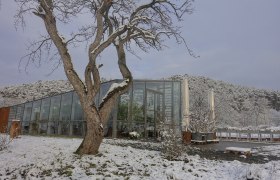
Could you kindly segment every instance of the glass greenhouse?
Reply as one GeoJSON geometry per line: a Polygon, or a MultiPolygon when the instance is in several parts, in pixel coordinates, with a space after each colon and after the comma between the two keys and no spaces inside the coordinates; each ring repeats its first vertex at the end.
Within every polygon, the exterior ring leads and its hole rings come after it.
{"type": "MultiPolygon", "coordinates": [[[[112,111],[105,130],[105,136],[119,137],[131,131],[136,131],[144,137],[156,137],[158,128],[162,124],[167,124],[173,122],[180,129],[182,120],[181,105],[181,81],[155,80],[134,80],[132,85],[128,91],[120,96],[116,105],[112,111]]],[[[84,121],[84,117],[78,97],[74,91],[69,92],[17,105],[10,107],[8,126],[10,126],[12,120],[17,119],[21,120],[21,127],[22,134],[60,135],[79,136],[83,136],[85,132],[86,122],[84,121]]],[[[113,80],[101,84],[100,92],[94,100],[96,104],[99,104],[110,87],[112,83],[120,82],[122,80],[113,80]]]]}

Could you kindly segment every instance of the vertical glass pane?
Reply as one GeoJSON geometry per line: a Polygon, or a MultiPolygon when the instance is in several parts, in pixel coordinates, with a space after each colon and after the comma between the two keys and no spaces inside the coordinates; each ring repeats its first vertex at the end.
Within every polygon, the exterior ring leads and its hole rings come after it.
{"type": "Polygon", "coordinates": [[[147,91],[147,98],[146,102],[147,104],[146,106],[147,110],[146,114],[147,118],[147,129],[149,130],[153,130],[154,128],[155,118],[154,120],[155,116],[154,118],[155,112],[155,94],[151,92],[147,91]]]}
{"type": "Polygon", "coordinates": [[[70,135],[77,136],[82,136],[85,129],[85,123],[82,121],[73,121],[72,123],[71,121],[70,131],[70,135]]]}
{"type": "Polygon", "coordinates": [[[84,120],[84,114],[82,109],[81,106],[79,98],[76,93],[73,93],[73,97],[72,110],[71,121],[80,121],[84,120]]]}
{"type": "Polygon", "coordinates": [[[71,112],[72,98],[73,93],[71,92],[69,93],[63,94],[62,97],[61,101],[60,116],[60,121],[70,121],[71,116],[71,112]]]}
{"type": "Polygon", "coordinates": [[[47,99],[42,99],[41,106],[40,120],[39,129],[39,133],[41,134],[45,134],[43,135],[47,134],[48,124],[48,122],[47,124],[49,118],[50,104],[50,98],[45,98],[47,99]]]}
{"type": "Polygon", "coordinates": [[[181,105],[180,100],[181,99],[180,96],[180,82],[173,82],[173,118],[176,124],[179,125],[180,125],[181,121],[180,116],[181,111],[180,110],[181,106],[179,105],[181,105]]]}
{"type": "Polygon", "coordinates": [[[39,127],[39,133],[45,135],[47,134],[48,124],[47,122],[40,122],[39,127]]]}
{"type": "Polygon", "coordinates": [[[119,118],[116,118],[120,121],[127,121],[128,119],[128,106],[130,98],[130,97],[129,93],[124,93],[126,94],[122,94],[119,98],[118,111],[118,115],[117,117],[119,118]]]}
{"type": "Polygon", "coordinates": [[[52,121],[57,121],[59,119],[60,105],[61,95],[57,96],[51,97],[51,103],[50,112],[50,116],[49,120],[52,121]]]}
{"type": "Polygon", "coordinates": [[[69,134],[70,124],[71,115],[72,97],[73,93],[71,92],[65,94],[64,95],[63,93],[61,101],[60,116],[58,124],[58,134],[63,135],[67,135],[69,134]]]}
{"type": "Polygon", "coordinates": [[[39,101],[34,101],[33,103],[32,112],[31,119],[30,128],[29,132],[32,134],[38,134],[39,128],[40,111],[41,104],[41,100],[37,100],[39,101]]]}
{"type": "Polygon", "coordinates": [[[23,121],[30,121],[31,119],[32,106],[32,102],[28,102],[30,103],[26,103],[24,109],[23,121]]]}
{"type": "Polygon", "coordinates": [[[50,105],[50,98],[45,98],[47,99],[42,99],[41,107],[40,120],[41,121],[48,121],[49,117],[50,105]]]}
{"type": "Polygon", "coordinates": [[[165,82],[164,87],[165,87],[164,90],[165,88],[164,92],[165,106],[165,117],[169,123],[172,119],[172,82],[165,82]]]}
{"type": "Polygon", "coordinates": [[[34,101],[33,104],[32,113],[31,117],[31,121],[39,121],[40,117],[41,102],[41,100],[37,100],[39,101],[34,101]]]}
{"type": "Polygon", "coordinates": [[[17,106],[13,106],[10,108],[9,117],[9,121],[11,121],[16,118],[16,114],[17,106]]]}
{"type": "Polygon", "coordinates": [[[133,98],[131,110],[132,116],[132,121],[144,122],[144,99],[145,87],[145,83],[143,82],[135,82],[133,85],[133,98]]]}
{"type": "Polygon", "coordinates": [[[25,134],[29,132],[29,123],[31,119],[32,107],[32,102],[28,102],[30,103],[26,103],[24,107],[23,119],[22,126],[22,133],[25,134]]]}
{"type": "Polygon", "coordinates": [[[16,115],[16,119],[21,120],[22,122],[23,118],[24,106],[24,104],[19,105],[17,106],[16,115]]]}
{"type": "Polygon", "coordinates": [[[57,122],[58,124],[60,109],[60,105],[61,95],[56,96],[52,97],[51,98],[50,113],[48,127],[48,134],[57,134],[58,127],[57,122]]]}

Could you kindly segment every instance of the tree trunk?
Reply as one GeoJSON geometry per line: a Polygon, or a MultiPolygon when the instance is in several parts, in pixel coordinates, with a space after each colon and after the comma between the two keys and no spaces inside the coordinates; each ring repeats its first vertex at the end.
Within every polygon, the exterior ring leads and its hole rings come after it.
{"type": "Polygon", "coordinates": [[[100,116],[97,110],[94,110],[96,109],[92,107],[85,109],[85,117],[87,124],[85,136],[81,144],[76,151],[77,154],[97,154],[101,143],[103,138],[103,127],[102,122],[100,118],[100,116]]]}

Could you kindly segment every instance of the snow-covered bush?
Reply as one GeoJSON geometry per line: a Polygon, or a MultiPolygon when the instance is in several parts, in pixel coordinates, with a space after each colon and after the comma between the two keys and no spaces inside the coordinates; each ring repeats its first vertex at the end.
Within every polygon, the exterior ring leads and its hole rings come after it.
{"type": "Polygon", "coordinates": [[[130,132],[129,133],[129,137],[132,139],[137,139],[141,136],[140,135],[138,132],[134,131],[130,132]]]}
{"type": "Polygon", "coordinates": [[[162,140],[161,144],[162,148],[162,152],[161,152],[163,157],[168,160],[176,160],[182,155],[184,147],[183,147],[181,139],[176,132],[176,127],[174,122],[172,122],[169,124],[167,125],[163,123],[165,122],[160,122],[160,139],[162,140]]]}
{"type": "Polygon", "coordinates": [[[1,151],[6,148],[7,148],[10,143],[11,143],[13,139],[11,139],[9,135],[6,133],[0,133],[0,151],[1,151]]]}

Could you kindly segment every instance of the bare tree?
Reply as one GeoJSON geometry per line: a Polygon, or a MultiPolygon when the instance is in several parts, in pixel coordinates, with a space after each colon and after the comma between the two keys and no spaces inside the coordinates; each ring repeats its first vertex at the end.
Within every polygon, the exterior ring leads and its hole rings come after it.
{"type": "Polygon", "coordinates": [[[126,52],[136,53],[132,50],[137,47],[146,52],[152,48],[160,51],[164,46],[164,39],[173,37],[179,43],[183,43],[191,55],[193,55],[180,34],[180,28],[173,23],[182,20],[182,15],[192,12],[191,5],[194,0],[182,0],[178,1],[168,0],[147,0],[143,1],[135,0],[14,0],[19,4],[19,8],[16,18],[16,23],[20,23],[24,25],[24,15],[32,13],[43,20],[48,35],[41,36],[41,40],[32,42],[29,47],[30,53],[23,57],[26,61],[27,65],[32,62],[40,64],[46,54],[50,60],[59,59],[57,65],[62,64],[66,75],[79,97],[87,124],[86,134],[83,141],[76,152],[79,154],[96,154],[103,139],[103,127],[106,123],[111,110],[118,96],[127,90],[132,82],[132,75],[126,64],[126,52]],[[95,104],[93,100],[100,88],[100,70],[96,60],[108,46],[114,46],[118,56],[118,66],[123,78],[122,82],[111,87],[103,99],[100,105],[95,104]],[[73,65],[73,60],[70,54],[70,45],[75,45],[88,40],[88,63],[84,72],[84,80],[79,77],[73,65]],[[66,39],[58,25],[69,24],[72,20],[80,15],[85,13],[90,15],[92,18],[88,25],[81,27],[78,31],[71,34],[71,38],[66,39]]]}
{"type": "Polygon", "coordinates": [[[268,100],[266,98],[254,97],[252,100],[252,106],[251,110],[253,115],[252,120],[254,117],[255,121],[255,126],[263,125],[267,124],[266,120],[266,116],[268,112],[268,100]]]}
{"type": "MultiPolygon", "coordinates": [[[[190,130],[194,132],[212,132],[216,129],[215,124],[215,119],[212,119],[211,116],[211,110],[209,106],[209,104],[206,93],[204,92],[198,92],[193,96],[192,97],[190,107],[190,130]]],[[[216,104],[215,109],[219,108],[218,107],[216,104]]]]}

